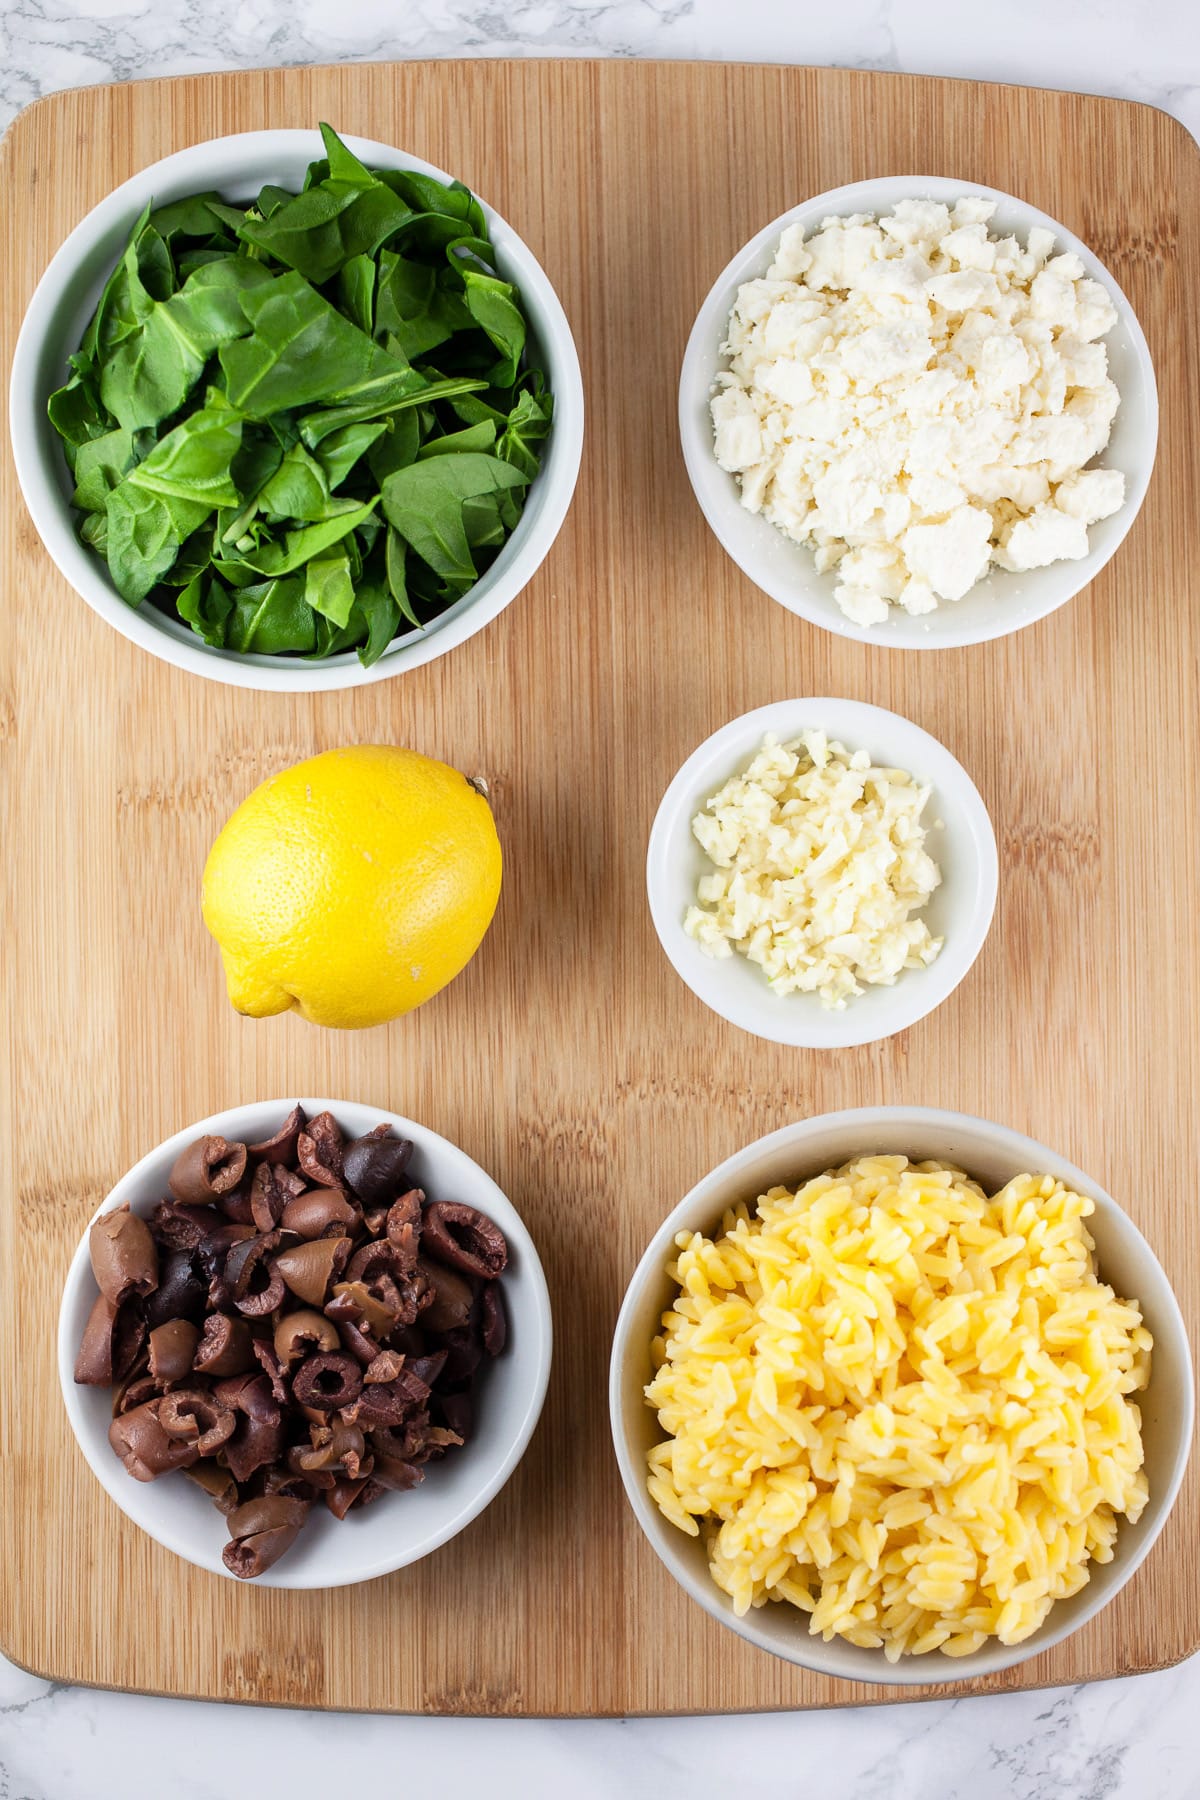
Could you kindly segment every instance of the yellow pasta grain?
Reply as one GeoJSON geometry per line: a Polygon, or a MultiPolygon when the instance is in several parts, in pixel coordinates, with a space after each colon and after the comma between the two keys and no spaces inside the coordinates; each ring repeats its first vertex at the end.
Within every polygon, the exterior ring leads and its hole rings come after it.
{"type": "Polygon", "coordinates": [[[1093,1204],[1048,1176],[1020,1175],[992,1198],[959,1171],[874,1155],[728,1213],[714,1237],[680,1232],[670,1272],[680,1291],[652,1345],[653,1378],[645,1392],[666,1436],[649,1454],[648,1490],[669,1522],[706,1543],[712,1575],[740,1613],[776,1600],[809,1614],[809,1630],[887,1653],[968,1655],[991,1637],[1016,1645],[1038,1629],[1054,1603],[1087,1583],[1090,1562],[1111,1560],[1120,1515],[1135,1521],[1148,1500],[1136,1395],[1147,1383],[1152,1343],[1136,1302],[1118,1299],[1097,1277],[1085,1223],[1093,1204]]]}

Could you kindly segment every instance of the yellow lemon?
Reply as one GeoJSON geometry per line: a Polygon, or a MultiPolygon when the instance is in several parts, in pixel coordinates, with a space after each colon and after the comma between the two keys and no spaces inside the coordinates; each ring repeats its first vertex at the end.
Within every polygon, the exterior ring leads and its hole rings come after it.
{"type": "Polygon", "coordinates": [[[230,999],[239,1011],[259,1018],[294,1008],[312,1022],[338,1028],[366,1028],[404,1014],[436,993],[467,965],[495,913],[501,882],[501,851],[489,803],[461,772],[409,750],[386,746],[357,746],[326,752],[272,776],[251,793],[232,815],[212,846],[203,880],[203,920],[221,948],[230,999]]]}

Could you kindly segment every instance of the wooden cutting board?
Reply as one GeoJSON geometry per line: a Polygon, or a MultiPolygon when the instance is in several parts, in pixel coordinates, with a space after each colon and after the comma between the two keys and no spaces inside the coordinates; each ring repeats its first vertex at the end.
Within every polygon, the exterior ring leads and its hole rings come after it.
{"type": "MultiPolygon", "coordinates": [[[[1196,923],[1198,452],[1200,201],[1196,146],[1178,123],[1149,107],[1070,95],[900,76],[803,69],[572,61],[361,66],[208,76],[55,94],[20,116],[2,149],[5,364],[29,294],[52,252],[90,206],[147,162],[217,133],[329,121],[448,166],[501,210],[544,262],[576,330],[590,408],[583,472],[571,517],[540,575],[498,621],[440,662],[349,696],[275,698],[190,679],[137,651],[95,617],[56,575],[23,511],[4,440],[0,721],[5,1074],[0,1122],[0,1631],[10,1657],[57,1679],[204,1697],[445,1713],[598,1714],[833,1705],[899,1698],[899,1691],[825,1680],[751,1649],[684,1598],[640,1537],[619,1487],[606,1424],[604,1371],[625,1280],[657,1222],[700,1175],[739,1146],[798,1115],[871,1102],[925,1103],[987,1115],[1055,1144],[1116,1194],[1161,1254],[1193,1332],[1200,1318],[1196,923]],[[386,1580],[326,1594],[247,1590],[187,1566],[140,1534],[106,1498],[71,1440],[55,1383],[54,1334],[61,1278],[89,1213],[135,1158],[187,1122],[239,1101],[293,1091],[326,1092],[404,1111],[450,1136],[493,1173],[531,1224],[551,1280],[558,1346],[546,1413],[520,1471],[486,1514],[435,1556],[386,1580]],[[1125,546],[1092,589],[1046,622],[998,644],[928,656],[860,646],[810,628],[754,589],[719,549],[692,501],[676,437],[675,384],[687,329],[713,277],[746,238],[798,199],[867,176],[919,170],[1012,190],[1063,221],[1106,260],[1142,318],[1159,373],[1163,436],[1151,495],[1125,546]],[[1000,901],[990,941],[971,976],[934,1016],[882,1046],[811,1055],[752,1040],[710,1014],[674,976],[653,935],[643,894],[643,854],[655,804],[682,759],[718,724],[764,701],[838,693],[900,710],[943,739],[979,782],[1002,851],[1000,901]],[[412,1019],[357,1036],[234,1016],[198,909],[206,848],[229,811],[271,770],[353,740],[405,743],[488,777],[506,849],[506,883],[495,927],[468,972],[412,1019]]],[[[1171,1522],[1144,1568],[1100,1619],[1030,1664],[974,1685],[990,1690],[1083,1680],[1175,1662],[1200,1642],[1200,1479],[1194,1464],[1171,1522]]]]}

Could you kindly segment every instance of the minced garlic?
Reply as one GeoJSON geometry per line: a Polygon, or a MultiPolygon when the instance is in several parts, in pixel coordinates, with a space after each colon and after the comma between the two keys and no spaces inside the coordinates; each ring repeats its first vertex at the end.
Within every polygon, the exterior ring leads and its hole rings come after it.
{"type": "Polygon", "coordinates": [[[817,729],[785,744],[769,734],[746,770],[727,781],[692,822],[693,832],[717,871],[700,877],[696,904],[686,911],[685,929],[710,956],[729,957],[735,949],[762,968],[776,993],[817,992],[824,1006],[840,1010],[867,985],[892,985],[901,971],[931,965],[943,945],[917,917],[942,877],[925,847],[926,830],[919,821],[931,791],[904,771],[874,766],[866,750],[852,753],[817,729]]]}

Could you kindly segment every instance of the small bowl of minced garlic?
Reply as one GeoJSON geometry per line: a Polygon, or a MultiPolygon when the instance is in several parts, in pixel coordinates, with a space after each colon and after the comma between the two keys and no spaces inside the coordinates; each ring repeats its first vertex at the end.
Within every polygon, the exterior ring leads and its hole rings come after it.
{"type": "Polygon", "coordinates": [[[999,859],[985,803],[965,769],[938,740],[902,716],[862,702],[825,697],[782,701],[746,713],[715,732],[687,759],[667,789],[652,827],[647,855],[647,891],[655,930],[675,970],[697,997],[726,1020],[762,1038],[799,1047],[838,1048],[876,1042],[911,1026],[945,1000],[974,964],[988,935],[997,893],[999,859]]]}
{"type": "Polygon", "coordinates": [[[1120,546],[1145,497],[1157,448],[1158,410],[1154,366],[1134,311],[1104,263],[1063,225],[1010,194],[944,178],[911,175],[860,182],[807,200],[763,227],[718,276],[695,321],[680,373],[679,426],[689,477],[706,520],[731,558],[756,585],[797,615],[834,633],[895,648],[937,649],[995,639],[1043,618],[1088,586],[1120,546]]]}

